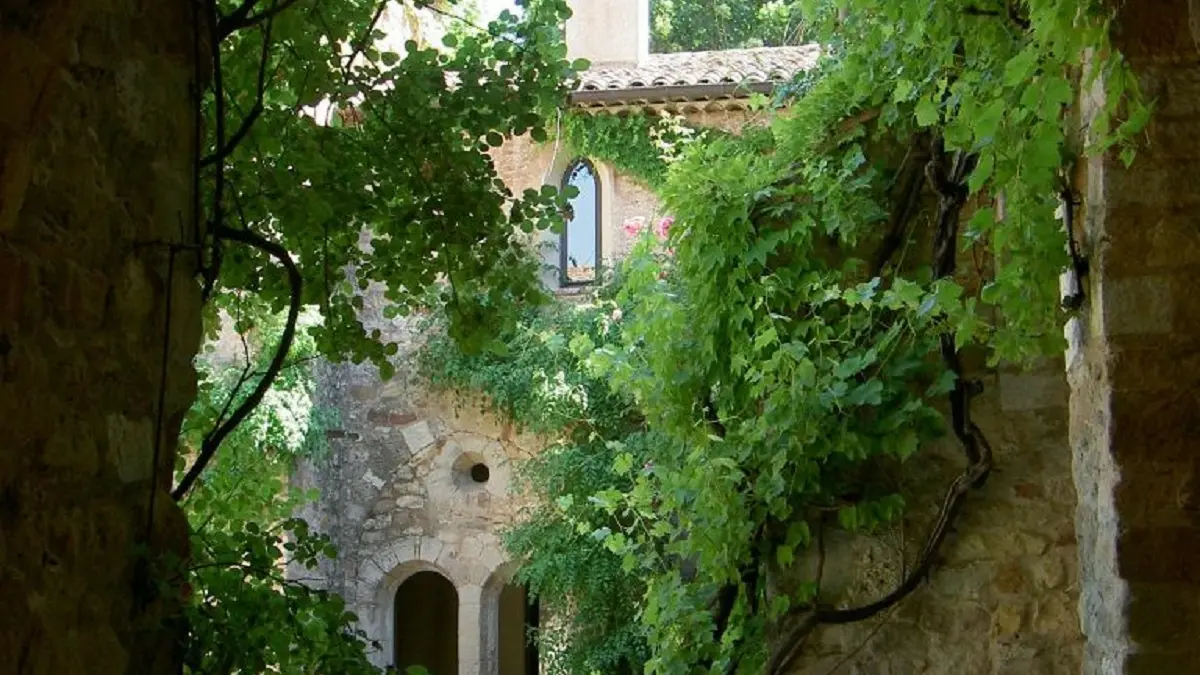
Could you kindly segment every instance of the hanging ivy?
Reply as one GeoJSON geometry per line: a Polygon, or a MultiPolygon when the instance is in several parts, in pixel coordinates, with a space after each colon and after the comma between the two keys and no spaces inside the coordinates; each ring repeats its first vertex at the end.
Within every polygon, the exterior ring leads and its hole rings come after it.
{"type": "Polygon", "coordinates": [[[637,112],[622,115],[602,113],[596,114],[569,112],[563,116],[562,138],[575,155],[596,159],[611,165],[619,172],[635,178],[652,188],[661,188],[666,178],[668,161],[663,156],[669,154],[674,145],[689,138],[698,132],[678,119],[637,112]]]}

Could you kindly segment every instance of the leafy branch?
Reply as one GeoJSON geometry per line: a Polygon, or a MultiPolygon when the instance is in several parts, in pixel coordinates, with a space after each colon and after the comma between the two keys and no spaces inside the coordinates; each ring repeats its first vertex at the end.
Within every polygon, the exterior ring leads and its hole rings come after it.
{"type": "Polygon", "coordinates": [[[195,461],[171,493],[176,502],[183,499],[216,453],[224,439],[253,412],[271,387],[284,365],[294,339],[301,305],[303,282],[299,269],[285,248],[249,230],[217,226],[215,236],[244,244],[276,259],[285,269],[291,290],[285,327],[270,363],[256,386],[227,419],[218,419],[216,427],[206,436],[195,461]]]}

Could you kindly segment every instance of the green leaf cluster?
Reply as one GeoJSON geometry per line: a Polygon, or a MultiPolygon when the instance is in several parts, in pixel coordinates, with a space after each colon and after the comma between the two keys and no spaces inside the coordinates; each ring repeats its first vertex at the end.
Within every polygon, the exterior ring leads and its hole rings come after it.
{"type": "Polygon", "coordinates": [[[299,268],[306,319],[278,378],[260,405],[225,441],[183,505],[193,529],[193,557],[158,575],[168,585],[188,579],[186,672],[369,673],[364,643],[341,599],[288,577],[283,570],[312,568],[336,552],[290,513],[314,495],[297,493],[285,484],[294,459],[322,451],[322,411],[312,408],[312,382],[305,363],[315,357],[373,363],[389,378],[398,347],[359,320],[368,296],[383,303],[385,318],[409,313],[435,299],[447,308],[448,330],[467,349],[477,349],[514,318],[514,306],[543,299],[527,240],[533,232],[560,224],[567,197],[554,189],[513,194],[499,179],[490,152],[510,136],[545,134],[545,120],[563,101],[574,66],[567,61],[560,23],[570,14],[564,0],[528,0],[519,16],[507,11],[485,26],[474,25],[456,2],[418,0],[400,8],[408,19],[453,21],[441,46],[428,45],[416,29],[399,54],[378,49],[382,13],[397,10],[381,0],[218,0],[198,24],[217,30],[218,45],[197,44],[197,52],[214,57],[200,102],[198,231],[210,294],[205,321],[214,328],[223,314],[249,335],[243,362],[203,364],[197,402],[185,421],[181,445],[186,459],[262,380],[282,332],[282,313],[296,294],[277,254],[242,242],[259,239],[281,246],[299,268]],[[235,238],[221,233],[244,230],[253,234],[235,238]]]}
{"type": "MultiPolygon", "coordinates": [[[[283,245],[301,268],[305,305],[319,307],[322,319],[307,328],[322,354],[332,359],[374,363],[386,371],[393,348],[358,320],[367,291],[381,295],[390,312],[405,314],[424,304],[431,289],[441,289],[458,336],[492,332],[512,318],[510,298],[534,303],[542,296],[529,260],[529,234],[559,224],[566,199],[554,189],[513,194],[498,177],[490,151],[510,136],[545,133],[545,118],[564,101],[567,79],[575,72],[567,59],[560,23],[570,12],[562,0],[528,2],[520,18],[507,10],[486,26],[457,26],[439,47],[409,41],[401,54],[376,50],[380,4],[374,0],[328,3],[300,0],[271,19],[234,32],[221,43],[223,96],[205,100],[206,155],[219,155],[217,130],[223,128],[226,145],[256,105],[261,75],[265,88],[260,115],[220,165],[205,168],[205,193],[215,196],[219,179],[223,200],[205,199],[207,217],[219,216],[229,227],[247,228],[283,245]],[[315,112],[329,111],[329,125],[314,119],[315,112]]],[[[291,290],[275,261],[252,248],[224,242],[215,301],[221,307],[239,293],[252,292],[276,310],[285,306],[291,290]]],[[[232,13],[237,2],[222,0],[222,13],[232,13]]]]}
{"type": "Polygon", "coordinates": [[[720,0],[712,2],[698,2],[687,0],[651,0],[651,49],[655,52],[682,52],[793,45],[802,43],[805,25],[802,19],[801,2],[794,0],[720,0]]]}
{"type": "Polygon", "coordinates": [[[661,187],[666,177],[667,163],[663,158],[663,152],[655,143],[659,120],[652,116],[638,113],[625,115],[593,114],[570,112],[563,115],[561,137],[575,155],[599,160],[611,165],[623,174],[631,176],[654,188],[661,187]]]}

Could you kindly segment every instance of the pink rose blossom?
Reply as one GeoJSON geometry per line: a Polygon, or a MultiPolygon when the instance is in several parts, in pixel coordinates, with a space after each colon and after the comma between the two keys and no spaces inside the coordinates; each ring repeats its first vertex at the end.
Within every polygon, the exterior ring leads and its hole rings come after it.
{"type": "Polygon", "coordinates": [[[626,235],[631,238],[635,238],[641,234],[645,228],[645,222],[643,218],[638,217],[628,219],[623,223],[622,227],[626,235]]]}
{"type": "Polygon", "coordinates": [[[674,223],[674,216],[668,216],[660,219],[655,228],[655,233],[660,239],[664,239],[668,236],[670,228],[674,223]]]}

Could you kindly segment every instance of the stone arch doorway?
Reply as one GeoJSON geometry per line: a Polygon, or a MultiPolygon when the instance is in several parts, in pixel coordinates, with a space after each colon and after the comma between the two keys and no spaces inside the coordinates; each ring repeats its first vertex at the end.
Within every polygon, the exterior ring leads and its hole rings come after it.
{"type": "Polygon", "coordinates": [[[525,586],[508,583],[501,588],[497,602],[498,612],[497,659],[499,667],[497,675],[538,675],[539,670],[537,645],[534,641],[540,618],[539,606],[536,600],[531,601],[525,586]]]}
{"type": "Polygon", "coordinates": [[[458,675],[458,612],[459,604],[457,592],[452,582],[438,572],[426,570],[417,572],[403,581],[396,591],[394,601],[394,645],[393,664],[401,674],[410,666],[423,666],[433,675],[458,675]]]}

